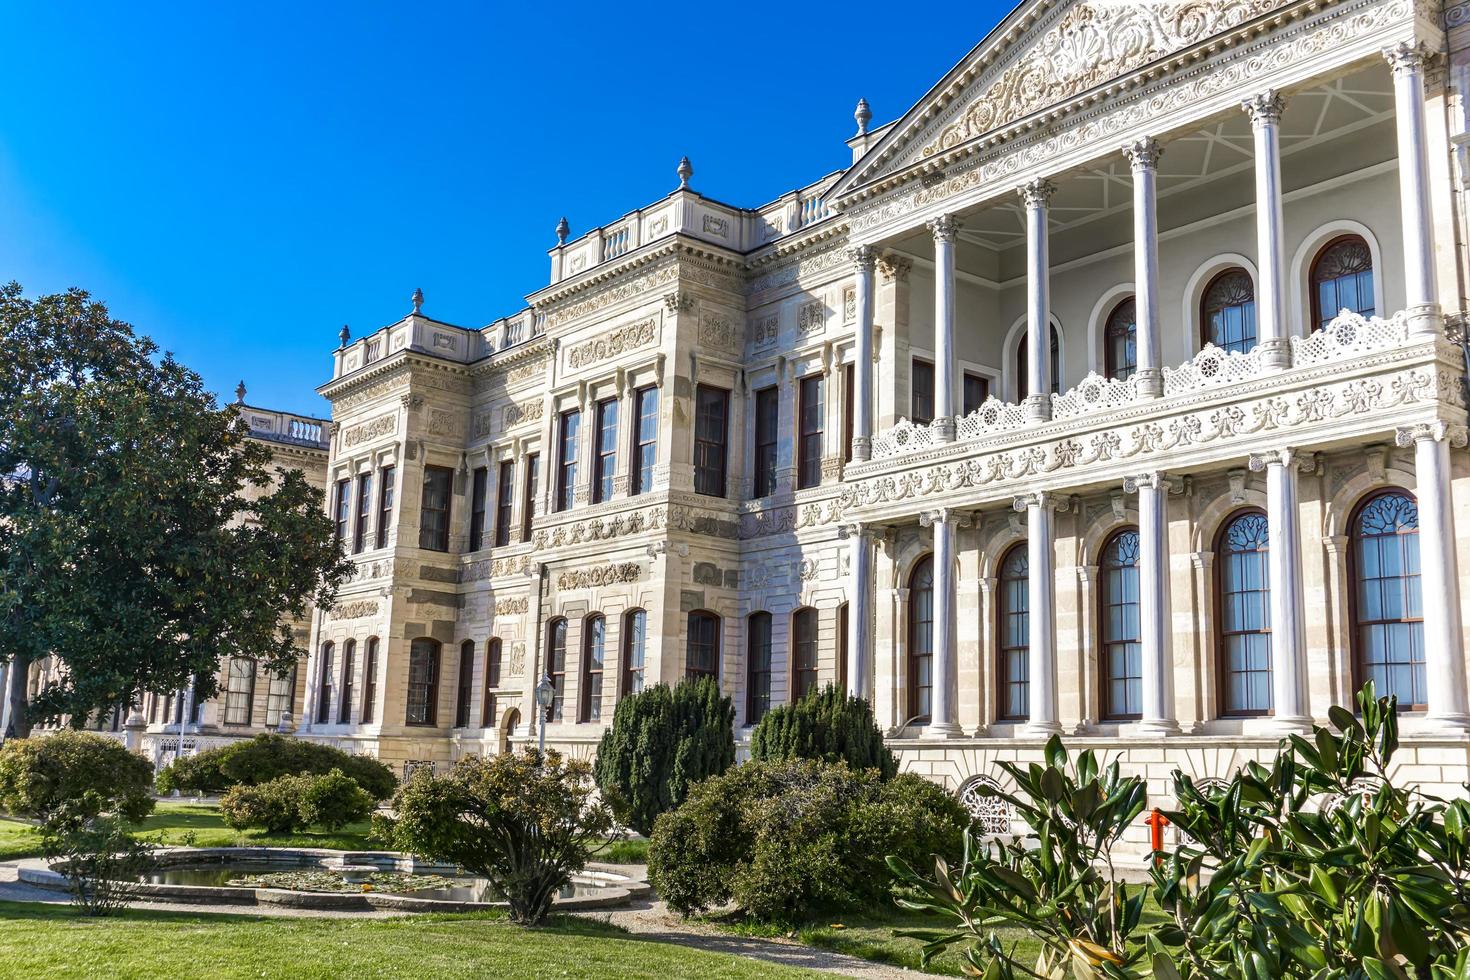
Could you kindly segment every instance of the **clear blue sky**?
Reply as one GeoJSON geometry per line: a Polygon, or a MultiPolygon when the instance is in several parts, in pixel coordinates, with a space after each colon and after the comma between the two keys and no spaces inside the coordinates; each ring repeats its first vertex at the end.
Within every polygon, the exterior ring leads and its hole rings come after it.
{"type": "Polygon", "coordinates": [[[0,17],[8,41],[0,73],[0,280],[18,279],[31,295],[82,285],[197,371],[226,398],[243,377],[253,404],[321,415],[327,406],[312,390],[328,377],[336,334],[344,322],[358,335],[406,314],[414,286],[425,289],[427,315],[475,327],[523,306],[523,296],[546,284],[555,222],[565,213],[575,235],[661,197],[676,185],[675,165],[687,153],[695,168],[694,188],[735,205],[754,206],[846,164],[855,99],[866,96],[879,124],[903,112],[997,22],[1009,4],[987,3],[949,9],[943,17],[900,17],[891,4],[691,3],[640,9],[605,4],[139,3],[9,4],[0,17]]]}

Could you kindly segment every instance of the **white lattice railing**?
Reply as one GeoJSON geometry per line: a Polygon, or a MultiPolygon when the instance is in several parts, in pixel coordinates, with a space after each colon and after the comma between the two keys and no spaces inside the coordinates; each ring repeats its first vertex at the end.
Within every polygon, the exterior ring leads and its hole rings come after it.
{"type": "Polygon", "coordinates": [[[874,437],[871,449],[872,458],[877,459],[906,454],[912,451],[929,446],[941,445],[937,430],[931,425],[917,424],[906,418],[901,418],[893,427],[874,437]]]}
{"type": "Polygon", "coordinates": [[[956,440],[967,440],[994,433],[1010,431],[1024,427],[1027,422],[1024,406],[1002,401],[992,396],[987,398],[976,410],[956,419],[956,440]]]}
{"type": "Polygon", "coordinates": [[[1164,396],[1168,396],[1228,385],[1261,377],[1268,368],[1263,348],[1257,347],[1248,352],[1227,351],[1212,344],[1208,344],[1190,360],[1176,367],[1162,369],[1164,396]]]}
{"type": "Polygon", "coordinates": [[[1408,316],[1403,310],[1387,319],[1376,317],[1367,318],[1347,310],[1343,310],[1323,328],[1305,337],[1292,337],[1291,344],[1293,367],[1302,367],[1342,360],[1401,345],[1408,339],[1408,316]]]}
{"type": "Polygon", "coordinates": [[[1065,393],[1052,395],[1052,418],[1056,420],[1078,417],[1125,406],[1138,400],[1139,392],[1136,377],[1123,380],[1105,378],[1095,373],[1090,373],[1079,384],[1065,393]]]}

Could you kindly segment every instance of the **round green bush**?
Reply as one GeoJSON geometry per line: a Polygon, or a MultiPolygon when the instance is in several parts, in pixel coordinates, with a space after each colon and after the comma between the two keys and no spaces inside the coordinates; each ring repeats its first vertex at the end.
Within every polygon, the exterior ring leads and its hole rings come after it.
{"type": "Polygon", "coordinates": [[[299,813],[304,825],[335,831],[349,824],[367,819],[374,812],[376,801],[356,781],[339,770],[335,769],[326,774],[312,777],[301,798],[299,813]]]}
{"type": "Polygon", "coordinates": [[[258,785],[237,784],[224,794],[220,802],[220,812],[227,825],[237,830],[259,828],[273,834],[287,833],[305,826],[301,814],[302,801],[312,776],[281,776],[258,785]]]}
{"type": "Polygon", "coordinates": [[[324,774],[335,769],[352,778],[377,801],[389,799],[398,787],[398,781],[389,766],[366,756],[352,755],[334,747],[272,733],[267,733],[178,760],[158,775],[157,785],[160,792],[222,793],[236,785],[255,786],[285,775],[324,774]]]}
{"type": "Polygon", "coordinates": [[[106,813],[135,824],[153,811],[154,803],[151,794],[153,775],[150,764],[115,741],[91,733],[65,730],[46,736],[7,740],[0,747],[0,809],[19,815],[33,817],[49,825],[86,822],[106,813]]]}
{"type": "Polygon", "coordinates": [[[671,908],[685,916],[732,902],[756,920],[791,923],[823,913],[870,908],[890,895],[893,877],[884,860],[891,853],[927,865],[935,854],[958,861],[969,816],[956,800],[937,785],[907,773],[883,782],[875,769],[855,771],[842,764],[799,760],[751,762],[696,785],[683,806],[658,818],[649,849],[650,881],[671,908]]]}
{"type": "Polygon", "coordinates": [[[864,699],[849,696],[829,684],[820,690],[814,690],[792,705],[782,705],[768,712],[752,730],[751,752],[753,760],[812,759],[829,763],[844,762],[852,769],[876,769],[883,780],[894,778],[898,769],[897,759],[885,743],[873,716],[871,705],[864,699]]]}

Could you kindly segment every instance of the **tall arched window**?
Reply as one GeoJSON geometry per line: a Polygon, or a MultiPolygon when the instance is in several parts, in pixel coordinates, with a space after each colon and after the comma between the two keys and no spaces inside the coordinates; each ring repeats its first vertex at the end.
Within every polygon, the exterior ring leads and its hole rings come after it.
{"type": "Polygon", "coordinates": [[[1355,687],[1373,680],[1378,696],[1396,695],[1402,708],[1419,709],[1427,707],[1417,503],[1408,492],[1396,489],[1373,496],[1361,505],[1353,518],[1350,573],[1353,580],[1353,639],[1356,669],[1355,687]]]}
{"type": "Polygon", "coordinates": [[[1371,252],[1365,240],[1358,235],[1343,235],[1329,242],[1319,251],[1312,264],[1309,276],[1312,300],[1312,316],[1314,329],[1321,329],[1344,309],[1369,317],[1376,313],[1371,252]]]}
{"type": "Polygon", "coordinates": [[[720,618],[712,612],[697,610],[688,615],[688,642],[686,676],[690,678],[717,677],[720,647],[720,618]]]}
{"type": "Polygon", "coordinates": [[[751,614],[747,621],[747,701],[746,722],[752,725],[758,723],[771,706],[772,658],[772,616],[764,611],[751,614]]]}
{"type": "Polygon", "coordinates": [[[633,609],[624,614],[622,633],[622,695],[638,694],[643,690],[646,652],[647,626],[646,612],[641,609],[633,609]]]}
{"type": "Polygon", "coordinates": [[[1136,298],[1130,296],[1116,305],[1104,324],[1104,351],[1105,373],[1108,378],[1122,380],[1129,378],[1137,370],[1136,333],[1136,298]]]}
{"type": "Polygon", "coordinates": [[[460,651],[458,681],[456,692],[456,702],[454,727],[460,728],[469,727],[473,684],[473,677],[475,657],[474,642],[466,639],[461,645],[460,651]]]}
{"type": "Polygon", "coordinates": [[[606,623],[603,615],[595,614],[584,620],[583,629],[582,658],[579,685],[580,691],[579,722],[598,722],[601,718],[602,682],[605,657],[605,639],[606,623]]]}
{"type": "Polygon", "coordinates": [[[352,705],[356,645],[354,639],[347,639],[343,645],[343,652],[338,717],[338,724],[349,724],[352,705]]]}
{"type": "Polygon", "coordinates": [[[547,661],[547,675],[553,687],[553,699],[549,711],[549,719],[553,721],[563,720],[566,685],[566,655],[568,624],[565,618],[556,618],[548,624],[547,661]]]}
{"type": "Polygon", "coordinates": [[[909,578],[908,668],[907,672],[909,690],[908,713],[912,720],[927,721],[931,713],[933,678],[934,577],[932,555],[922,558],[914,567],[909,578]]]}
{"type": "Polygon", "coordinates": [[[1100,611],[1102,714],[1106,720],[1125,720],[1141,718],[1142,712],[1140,619],[1139,614],[1139,536],[1135,528],[1116,531],[1103,548],[1100,572],[1100,611]]]}
{"type": "Polygon", "coordinates": [[[329,640],[321,647],[320,658],[317,713],[316,722],[320,724],[328,724],[331,718],[333,675],[334,677],[335,645],[329,640]]]}
{"type": "Polygon", "coordinates": [[[1249,510],[1234,517],[1222,527],[1217,542],[1218,617],[1217,622],[1221,663],[1221,714],[1227,716],[1267,715],[1272,708],[1268,562],[1269,530],[1266,514],[1249,510]]]}
{"type": "Polygon", "coordinates": [[[803,607],[792,616],[792,702],[800,699],[818,687],[817,644],[817,610],[803,607]]]}
{"type": "Polygon", "coordinates": [[[849,627],[849,604],[845,602],[838,607],[837,624],[837,663],[836,668],[837,686],[840,691],[848,691],[849,627]]]}
{"type": "Polygon", "coordinates": [[[1005,554],[999,566],[997,616],[998,657],[997,672],[998,718],[1006,721],[1023,720],[1029,716],[1029,558],[1027,544],[1023,541],[1011,547],[1005,554]]]}
{"type": "Polygon", "coordinates": [[[365,645],[364,683],[363,705],[361,715],[361,724],[367,724],[373,722],[374,718],[377,680],[377,665],[379,641],[377,637],[369,637],[365,645]]]}
{"type": "MultiPolygon", "coordinates": [[[[1025,399],[1028,394],[1028,332],[1023,330],[1017,349],[1015,370],[1017,381],[1016,388],[1018,401],[1025,399]]],[[[1053,323],[1050,327],[1050,373],[1051,393],[1060,392],[1060,368],[1059,335],[1056,327],[1053,323]]]]}
{"type": "Polygon", "coordinates": [[[502,640],[498,637],[491,637],[487,642],[485,676],[481,723],[481,728],[493,728],[497,724],[499,715],[498,692],[501,683],[502,663],[502,640]]]}
{"type": "Polygon", "coordinates": [[[441,644],[433,639],[421,637],[412,641],[410,649],[406,704],[406,724],[418,726],[432,726],[436,725],[441,644]]]}
{"type": "Polygon", "coordinates": [[[1232,267],[1221,272],[1212,279],[1202,295],[1201,306],[1201,320],[1202,340],[1228,351],[1249,352],[1257,343],[1254,285],[1249,273],[1241,267],[1232,267]]]}

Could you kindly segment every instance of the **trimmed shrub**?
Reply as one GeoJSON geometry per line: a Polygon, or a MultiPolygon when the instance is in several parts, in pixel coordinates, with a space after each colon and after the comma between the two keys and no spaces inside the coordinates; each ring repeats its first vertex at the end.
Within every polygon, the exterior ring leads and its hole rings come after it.
{"type": "Polygon", "coordinates": [[[236,785],[254,786],[263,784],[280,776],[304,774],[322,775],[335,769],[352,778],[377,801],[389,798],[397,789],[399,783],[388,766],[372,758],[350,754],[333,747],[272,733],[266,733],[176,761],[159,774],[156,784],[160,792],[222,793],[236,785]]]}
{"type": "Polygon", "coordinates": [[[301,796],[299,814],[304,825],[335,831],[349,824],[367,819],[374,812],[376,800],[352,778],[335,769],[324,775],[313,777],[301,796]]]}
{"type": "Polygon", "coordinates": [[[692,785],[710,776],[722,773],[734,765],[734,708],[730,698],[722,696],[713,678],[682,681],[674,688],[659,684],[619,701],[611,727],[602,738],[595,765],[596,782],[619,823],[649,835],[658,816],[682,804],[692,785]]]}
{"type": "Polygon", "coordinates": [[[883,736],[874,719],[870,703],[863,699],[852,697],[830,685],[813,691],[793,705],[782,705],[768,712],[753,729],[751,747],[753,760],[812,759],[829,763],[844,762],[852,769],[876,769],[883,780],[890,780],[898,773],[897,759],[884,743],[883,736]]]}
{"type": "Polygon", "coordinates": [[[141,886],[141,876],[155,869],[154,846],[129,834],[127,823],[116,816],[102,816],[69,823],[45,836],[45,853],[53,868],[65,878],[72,901],[85,915],[108,916],[127,906],[141,886]]]}
{"type": "Polygon", "coordinates": [[[151,765],[116,742],[93,733],[65,730],[47,736],[8,740],[0,746],[0,808],[11,813],[36,818],[55,830],[63,824],[82,824],[108,813],[132,824],[140,821],[153,810],[151,765]]]}
{"type": "Polygon", "coordinates": [[[938,786],[908,773],[884,782],[873,769],[855,771],[842,764],[797,760],[752,762],[696,785],[682,807],[658,818],[650,846],[650,880],[669,906],[685,916],[732,902],[758,920],[792,923],[824,913],[869,908],[888,897],[895,877],[885,863],[885,855],[901,854],[913,861],[958,860],[969,815],[955,799],[938,786]]]}
{"type": "Polygon", "coordinates": [[[287,833],[305,827],[301,813],[303,797],[312,780],[311,776],[282,776],[256,786],[238,784],[227,791],[220,800],[221,816],[229,826],[237,830],[260,828],[271,834],[287,833]]]}

